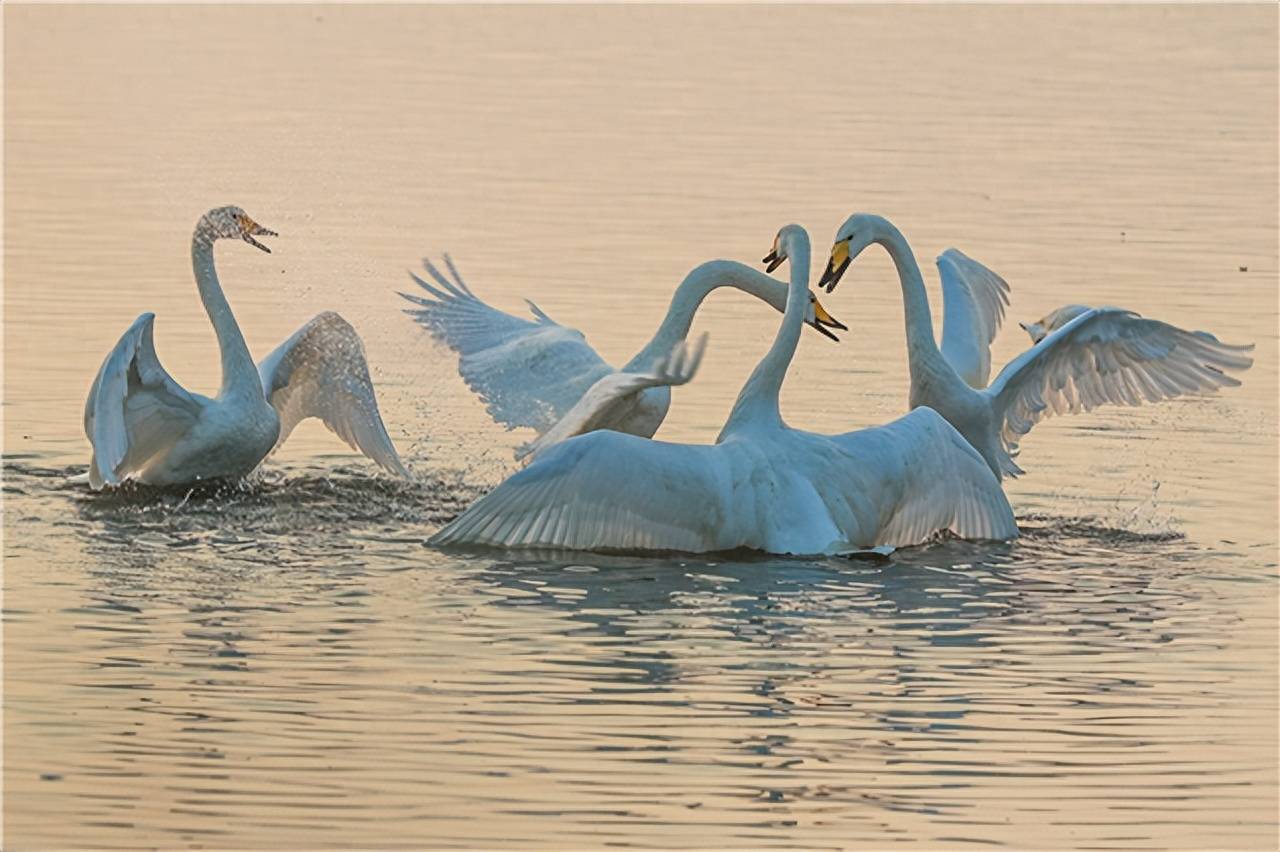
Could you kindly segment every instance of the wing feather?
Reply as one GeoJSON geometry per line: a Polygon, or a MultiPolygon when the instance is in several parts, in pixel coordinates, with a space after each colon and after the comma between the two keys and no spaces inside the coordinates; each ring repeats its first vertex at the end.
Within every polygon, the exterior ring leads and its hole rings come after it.
{"type": "Polygon", "coordinates": [[[982,456],[939,414],[929,407],[920,407],[886,425],[837,436],[833,439],[852,457],[862,460],[858,468],[868,470],[870,460],[883,467],[882,479],[877,488],[865,483],[862,488],[889,509],[874,543],[901,546],[919,544],[941,530],[968,539],[1004,540],[1018,537],[1014,515],[1001,486],[982,456]]]}
{"type": "Polygon", "coordinates": [[[353,449],[357,449],[388,471],[407,478],[411,475],[404,466],[387,432],[379,411],[362,341],[353,327],[337,313],[325,312],[316,316],[259,363],[259,375],[268,400],[278,413],[281,423],[278,448],[300,421],[312,417],[318,418],[353,449]]]}
{"type": "Polygon", "coordinates": [[[1240,381],[1226,372],[1248,370],[1253,360],[1245,354],[1254,346],[1229,345],[1204,332],[1189,331],[1118,308],[1097,308],[1081,313],[1009,363],[988,389],[998,416],[1006,452],[1013,455],[1021,438],[1045,416],[1084,412],[1105,404],[1141,405],[1186,395],[1211,393],[1220,388],[1240,385],[1240,381]]]}
{"type": "Polygon", "coordinates": [[[444,258],[452,280],[426,259],[423,264],[434,285],[411,272],[411,276],[427,296],[400,293],[417,307],[406,311],[436,340],[459,354],[458,374],[481,399],[491,417],[509,428],[527,427],[543,433],[563,417],[593,384],[613,371],[578,331],[558,324],[532,302],[527,302],[536,321],[519,318],[493,308],[476,297],[460,276],[450,257],[444,258]]]}
{"type": "Polygon", "coordinates": [[[200,402],[177,383],[162,366],[154,349],[153,330],[155,315],[149,312],[140,315],[121,337],[102,363],[89,392],[84,413],[85,432],[94,449],[89,474],[91,487],[99,489],[106,485],[115,485],[130,474],[137,472],[153,457],[175,443],[198,419],[202,407],[200,402]]]}
{"type": "Polygon", "coordinates": [[[944,356],[969,385],[979,389],[985,387],[990,375],[990,346],[1002,323],[1009,300],[1009,285],[996,273],[954,248],[949,248],[936,258],[941,280],[944,306],[944,319],[941,350],[944,356]]]}
{"type": "Polygon", "coordinates": [[[705,333],[691,349],[683,341],[675,347],[669,356],[652,369],[639,372],[612,372],[599,379],[557,423],[517,451],[517,459],[532,460],[549,448],[574,436],[587,433],[621,421],[628,410],[638,403],[638,395],[650,388],[662,386],[678,386],[690,382],[699,368],[705,348],[706,338],[705,333]]]}
{"type": "Polygon", "coordinates": [[[435,545],[466,544],[511,547],[588,550],[670,550],[702,552],[723,548],[722,524],[728,475],[714,447],[670,444],[601,429],[552,446],[528,467],[514,474],[430,539],[435,545]]]}

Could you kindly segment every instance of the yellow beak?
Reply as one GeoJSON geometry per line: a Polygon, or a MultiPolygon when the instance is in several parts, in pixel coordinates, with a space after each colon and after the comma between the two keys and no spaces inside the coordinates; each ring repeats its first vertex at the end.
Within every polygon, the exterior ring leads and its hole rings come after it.
{"type": "Polygon", "coordinates": [[[818,284],[819,288],[826,287],[827,292],[831,292],[837,284],[850,263],[849,246],[849,239],[837,242],[833,245],[829,261],[818,284]]]}

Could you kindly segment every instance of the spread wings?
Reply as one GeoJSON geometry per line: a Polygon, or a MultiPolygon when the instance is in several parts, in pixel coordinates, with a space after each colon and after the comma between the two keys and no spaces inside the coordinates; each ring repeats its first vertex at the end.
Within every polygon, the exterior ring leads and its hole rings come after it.
{"type": "Polygon", "coordinates": [[[117,484],[127,475],[143,468],[150,459],[173,445],[198,419],[203,403],[180,386],[164,369],[155,352],[153,338],[154,313],[140,315],[124,334],[104,360],[89,392],[84,415],[85,432],[94,449],[89,473],[90,485],[95,489],[117,484]]]}
{"type": "Polygon", "coordinates": [[[613,371],[578,331],[558,324],[529,301],[534,321],[522,319],[490,307],[471,292],[446,254],[445,260],[451,279],[426,260],[423,265],[435,284],[410,274],[427,295],[400,294],[418,307],[406,311],[437,340],[459,354],[458,373],[483,402],[493,419],[509,428],[528,427],[544,433],[566,414],[592,385],[613,371]]]}
{"type": "Polygon", "coordinates": [[[432,545],[469,544],[511,547],[587,550],[666,550],[700,552],[722,549],[731,476],[717,447],[672,444],[601,429],[552,446],[531,465],[511,476],[429,540],[432,545]]]}
{"type": "Polygon", "coordinates": [[[1220,388],[1241,383],[1225,372],[1246,370],[1253,362],[1245,353],[1254,347],[1227,345],[1202,332],[1192,332],[1118,308],[1094,308],[1078,316],[1010,362],[995,379],[986,393],[992,394],[1006,449],[1012,454],[1021,438],[1040,420],[1048,415],[1082,412],[1107,403],[1133,405],[1216,391],[1220,388]]]}
{"type": "Polygon", "coordinates": [[[705,349],[706,339],[705,333],[691,350],[682,341],[667,358],[652,369],[640,372],[619,372],[609,373],[595,383],[557,423],[517,453],[517,459],[531,460],[552,446],[577,435],[604,428],[614,428],[636,403],[638,394],[652,387],[683,385],[691,381],[698,369],[705,349]]]}
{"type": "Polygon", "coordinates": [[[829,440],[857,462],[852,467],[862,479],[860,487],[851,489],[847,483],[859,480],[851,476],[840,480],[840,493],[829,495],[830,504],[857,499],[879,501],[892,510],[883,520],[875,543],[901,546],[921,543],[942,529],[969,540],[1003,540],[1017,537],[1018,531],[1012,510],[997,479],[983,459],[954,427],[930,407],[920,407],[884,425],[833,436],[829,440]]]}
{"type": "Polygon", "coordinates": [[[1002,323],[1008,302],[1009,286],[999,275],[955,249],[950,247],[937,258],[944,300],[944,319],[941,351],[965,382],[976,389],[985,387],[990,375],[990,346],[1002,323]]]}
{"type": "Polygon", "coordinates": [[[316,316],[259,363],[259,374],[267,400],[277,410],[281,423],[278,448],[300,421],[315,416],[354,449],[358,450],[390,472],[406,477],[410,475],[402,463],[381,419],[361,339],[353,327],[335,312],[325,312],[316,316]]]}

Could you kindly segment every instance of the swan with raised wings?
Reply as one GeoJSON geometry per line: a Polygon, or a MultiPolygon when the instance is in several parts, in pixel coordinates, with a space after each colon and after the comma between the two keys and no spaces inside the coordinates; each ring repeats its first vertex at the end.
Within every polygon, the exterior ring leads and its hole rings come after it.
{"type": "Polygon", "coordinates": [[[213,399],[184,390],[161,365],[153,344],[154,313],[144,313],[131,325],[104,360],[93,383],[85,406],[84,427],[93,449],[88,481],[95,490],[131,479],[154,485],[188,484],[204,480],[241,478],[252,472],[305,418],[316,417],[348,443],[394,474],[408,476],[381,420],[361,340],[353,328],[335,312],[318,314],[256,366],[217,278],[212,248],[218,239],[239,239],[267,252],[271,251],[254,237],[277,235],[254,221],[239,207],[228,206],[209,211],[197,222],[192,239],[192,260],[199,293],[215,332],[221,353],[222,387],[213,399]]]}
{"type": "MultiPolygon", "coordinates": [[[[1021,440],[1037,422],[1050,414],[1080,413],[1107,403],[1134,405],[1205,393],[1240,383],[1225,372],[1248,369],[1253,360],[1243,354],[1253,347],[1227,345],[1202,332],[1191,332],[1117,308],[1086,309],[1006,365],[989,387],[965,379],[935,342],[925,284],[912,250],[901,232],[883,217],[862,213],[853,215],[840,227],[819,286],[833,290],[852,261],[871,244],[884,245],[898,271],[903,296],[911,386],[909,398],[910,407],[928,406],[943,416],[980,452],[998,478],[1024,472],[1014,461],[1021,440]]],[[[978,307],[980,334],[970,334],[962,346],[985,353],[1004,312],[978,307]]]]}
{"type": "MultiPolygon", "coordinates": [[[[663,321],[650,341],[621,368],[615,369],[603,360],[579,331],[556,323],[532,302],[528,302],[535,320],[526,320],[495,309],[475,296],[446,254],[447,276],[428,260],[423,265],[435,284],[409,273],[427,295],[399,294],[418,307],[406,311],[437,340],[459,354],[459,374],[486,405],[491,418],[510,429],[527,426],[542,436],[558,424],[561,439],[573,436],[563,428],[564,418],[600,380],[621,374],[652,375],[685,342],[698,307],[712,291],[724,287],[738,288],[783,312],[788,292],[786,284],[741,263],[725,260],[707,262],[692,270],[677,288],[663,321]]],[[[607,382],[608,398],[598,398],[590,420],[591,429],[608,429],[644,437],[655,435],[670,407],[670,384],[648,384],[623,378],[617,383],[607,382]]],[[[835,341],[836,337],[828,328],[846,329],[809,293],[803,321],[835,341]]],[[[517,456],[525,456],[535,444],[545,448],[545,442],[536,441],[517,450],[517,456]]],[[[586,420],[575,418],[581,432],[586,430],[586,420]]]]}
{"type": "Polygon", "coordinates": [[[981,458],[947,422],[930,409],[919,409],[885,426],[830,436],[795,430],[785,424],[779,410],[779,390],[797,346],[809,304],[809,238],[802,228],[791,224],[780,231],[768,258],[769,270],[790,259],[790,284],[782,323],[770,349],[747,380],[715,445],[673,444],[607,430],[593,431],[552,446],[528,467],[510,477],[429,539],[435,545],[468,544],[531,548],[704,552],[748,548],[783,554],[839,553],[879,545],[905,546],[920,543],[941,530],[974,539],[1010,539],[1018,534],[1013,514],[998,482],[981,458]]]}

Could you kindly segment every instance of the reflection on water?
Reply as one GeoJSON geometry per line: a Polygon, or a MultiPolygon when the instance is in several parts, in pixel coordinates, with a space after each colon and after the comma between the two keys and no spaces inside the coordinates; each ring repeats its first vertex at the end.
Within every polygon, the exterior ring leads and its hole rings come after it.
{"type": "MultiPolygon", "coordinates": [[[[1269,7],[472,8],[468,7],[6,8],[4,719],[5,848],[421,846],[538,847],[883,847],[913,838],[928,846],[1276,848],[1277,20],[1269,7]],[[529,436],[493,427],[443,354],[399,313],[406,266],[447,249],[479,295],[517,313],[526,295],[620,364],[653,332],[682,274],[712,256],[755,260],[784,221],[807,224],[818,251],[856,208],[890,215],[925,259],[953,244],[1000,271],[1013,285],[1012,319],[1031,319],[1065,303],[1116,304],[1258,347],[1243,386],[1215,398],[1047,421],[1023,445],[1028,476],[1007,485],[1024,537],[1010,545],[940,542],[880,559],[783,560],[742,553],[680,560],[430,549],[424,540],[513,468],[511,449],[529,436]],[[247,487],[95,495],[68,480],[85,469],[82,399],[104,353],[139,312],[155,310],[159,356],[177,379],[198,392],[218,386],[212,335],[195,294],[186,247],[197,215],[233,202],[283,234],[272,256],[220,248],[219,270],[252,351],[263,355],[320,309],[339,309],[364,335],[384,417],[417,480],[387,480],[320,428],[306,425],[247,487]]],[[[828,306],[853,329],[839,345],[806,336],[783,394],[792,425],[833,433],[895,417],[907,396],[900,295],[884,255],[868,251],[828,306]]],[[[715,294],[696,321],[712,341],[696,383],[678,390],[662,438],[710,442],[778,318],[735,294],[715,294]]],[[[1026,345],[1013,323],[995,342],[996,365],[1026,345]]]]}
{"type": "Polygon", "coordinates": [[[671,846],[880,843],[887,837],[1022,844],[1029,830],[1069,831],[1078,843],[1208,844],[1223,831],[1245,844],[1266,842],[1272,770],[1255,755],[1274,736],[1260,712],[1275,690],[1241,692],[1236,672],[1261,651],[1259,613],[1242,613],[1238,597],[1274,593],[1272,578],[1241,551],[1208,551],[1173,532],[1140,535],[1083,518],[1024,517],[1022,540],[999,546],[946,541],[873,560],[786,560],[746,554],[672,561],[589,555],[439,554],[421,543],[458,505],[450,487],[371,480],[361,471],[296,475],[228,493],[94,499],[58,471],[12,462],[7,469],[9,495],[43,495],[11,529],[75,524],[80,569],[61,580],[37,558],[11,559],[10,587],[49,585],[55,608],[25,609],[10,594],[10,627],[43,636],[6,661],[10,731],[50,746],[9,751],[10,831],[68,845],[88,830],[105,843],[264,845],[281,842],[360,844],[374,825],[382,840],[564,846],[623,841],[671,846]],[[35,818],[51,796],[61,804],[57,824],[35,818]],[[44,701],[49,683],[60,683],[61,703],[44,701]]]}

